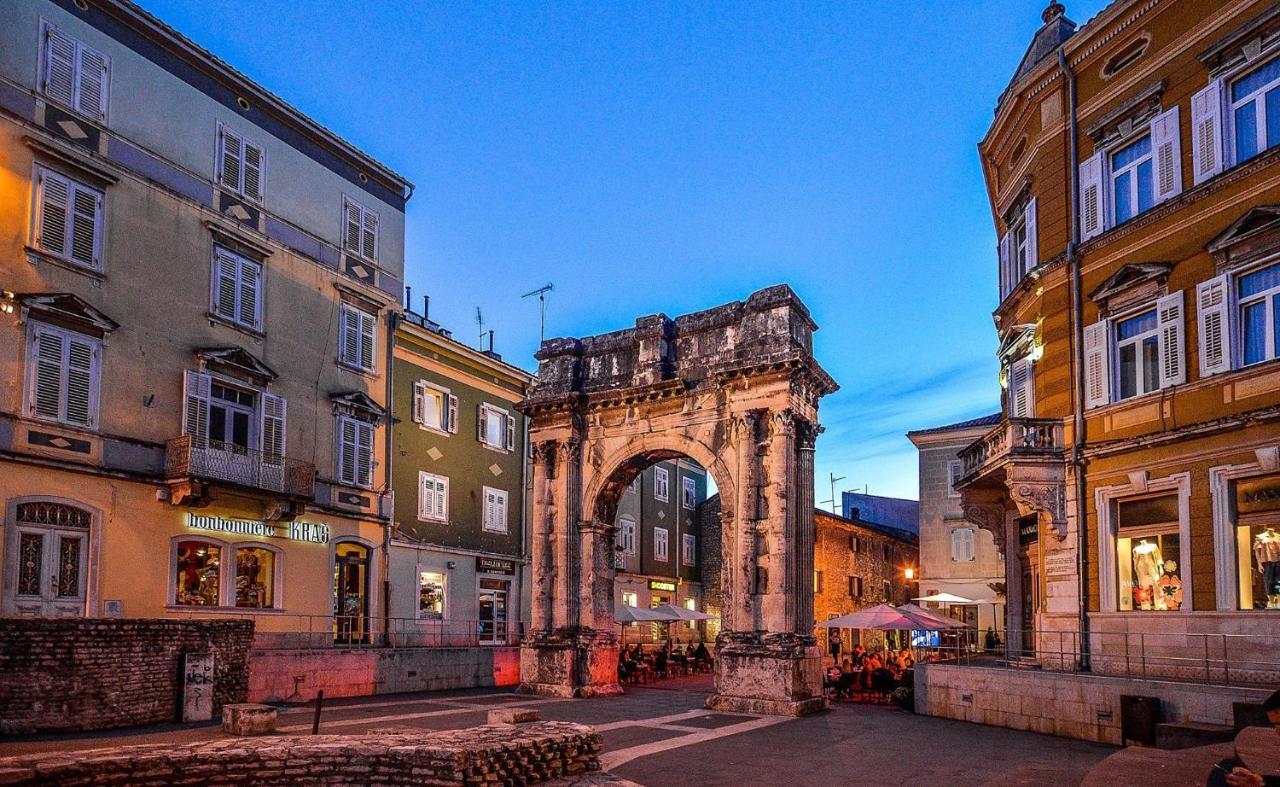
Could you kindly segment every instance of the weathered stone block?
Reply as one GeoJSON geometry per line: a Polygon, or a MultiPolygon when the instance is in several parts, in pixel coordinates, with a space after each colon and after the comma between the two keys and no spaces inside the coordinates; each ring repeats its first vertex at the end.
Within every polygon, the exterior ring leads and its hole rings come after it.
{"type": "Polygon", "coordinates": [[[540,721],[541,715],[540,710],[524,708],[501,708],[488,711],[487,718],[488,724],[519,724],[540,721]]]}
{"type": "Polygon", "coordinates": [[[249,703],[223,705],[222,729],[230,735],[247,736],[270,734],[275,731],[277,720],[277,709],[269,705],[249,703]]]}

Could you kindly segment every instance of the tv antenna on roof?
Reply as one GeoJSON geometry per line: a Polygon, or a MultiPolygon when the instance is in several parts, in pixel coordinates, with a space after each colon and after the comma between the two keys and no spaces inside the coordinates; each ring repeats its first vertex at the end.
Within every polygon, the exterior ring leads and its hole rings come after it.
{"type": "Polygon", "coordinates": [[[545,340],[546,295],[555,289],[553,283],[548,282],[545,286],[538,288],[523,295],[522,298],[528,298],[536,295],[539,299],[540,311],[540,343],[545,340]]]}
{"type": "Polygon", "coordinates": [[[479,337],[478,348],[483,350],[484,339],[485,335],[484,326],[484,321],[480,307],[476,306],[476,324],[478,325],[479,333],[479,337]]]}

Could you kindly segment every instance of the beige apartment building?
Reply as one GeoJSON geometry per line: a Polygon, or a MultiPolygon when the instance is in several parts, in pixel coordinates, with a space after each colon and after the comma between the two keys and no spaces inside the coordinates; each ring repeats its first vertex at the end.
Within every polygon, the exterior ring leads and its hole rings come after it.
{"type": "Polygon", "coordinates": [[[259,631],[362,643],[375,634],[389,520],[387,422],[391,338],[403,276],[404,207],[411,184],[141,9],[125,0],[33,0],[7,5],[0,35],[0,448],[0,607],[5,615],[126,616],[252,616],[259,631]]]}

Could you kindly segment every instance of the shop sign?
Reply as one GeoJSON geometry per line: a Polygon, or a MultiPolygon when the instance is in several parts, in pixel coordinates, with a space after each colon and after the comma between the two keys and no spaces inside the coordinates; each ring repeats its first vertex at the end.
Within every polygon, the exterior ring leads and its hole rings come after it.
{"type": "Polygon", "coordinates": [[[514,576],[516,572],[515,567],[515,561],[511,560],[489,557],[479,556],[476,558],[477,564],[477,573],[496,574],[510,576],[514,576]]]}
{"type": "Polygon", "coordinates": [[[1264,479],[1240,481],[1236,485],[1236,499],[1237,513],[1244,514],[1280,510],[1280,478],[1273,477],[1264,479]]]}
{"type": "Polygon", "coordinates": [[[1038,529],[1039,525],[1038,518],[1030,517],[1019,525],[1019,541],[1021,545],[1026,545],[1038,541],[1038,529]]]}
{"type": "Polygon", "coordinates": [[[290,540],[324,544],[329,542],[330,535],[329,526],[323,523],[303,522],[289,522],[286,528],[279,528],[275,525],[264,521],[244,520],[211,515],[198,514],[189,512],[187,516],[187,526],[193,529],[233,533],[239,535],[261,538],[284,538],[290,540]]]}
{"type": "Polygon", "coordinates": [[[673,593],[676,592],[676,584],[673,582],[654,580],[649,580],[649,586],[650,590],[654,590],[673,593]]]}

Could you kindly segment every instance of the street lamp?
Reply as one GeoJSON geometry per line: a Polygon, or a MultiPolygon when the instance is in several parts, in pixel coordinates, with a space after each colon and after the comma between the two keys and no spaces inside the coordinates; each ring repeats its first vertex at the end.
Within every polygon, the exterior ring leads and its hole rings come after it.
{"type": "Polygon", "coordinates": [[[915,579],[915,570],[911,567],[907,567],[904,571],[904,575],[906,580],[910,581],[915,579]]]}

